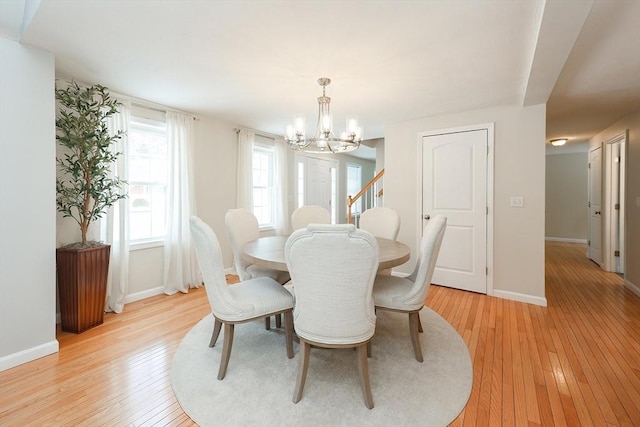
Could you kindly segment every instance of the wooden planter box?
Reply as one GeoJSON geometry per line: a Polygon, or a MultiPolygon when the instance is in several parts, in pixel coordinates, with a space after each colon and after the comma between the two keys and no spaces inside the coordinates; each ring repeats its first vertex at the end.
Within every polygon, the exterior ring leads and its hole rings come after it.
{"type": "Polygon", "coordinates": [[[57,271],[62,330],[68,332],[79,333],[103,323],[105,306],[108,271],[110,252],[110,245],[101,245],[92,247],[79,249],[69,248],[57,248],[57,271]]]}

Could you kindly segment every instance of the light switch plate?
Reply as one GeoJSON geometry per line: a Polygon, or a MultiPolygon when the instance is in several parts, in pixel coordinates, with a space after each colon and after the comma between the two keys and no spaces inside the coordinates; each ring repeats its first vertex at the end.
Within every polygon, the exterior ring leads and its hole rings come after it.
{"type": "Polygon", "coordinates": [[[511,207],[515,207],[522,208],[524,205],[524,201],[522,196],[512,196],[510,200],[510,205],[511,207]]]}

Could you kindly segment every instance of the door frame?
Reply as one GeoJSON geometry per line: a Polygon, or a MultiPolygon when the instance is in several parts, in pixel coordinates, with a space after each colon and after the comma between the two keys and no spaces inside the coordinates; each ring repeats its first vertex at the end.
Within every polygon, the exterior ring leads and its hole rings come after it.
{"type": "Polygon", "coordinates": [[[615,258],[613,254],[614,225],[613,216],[614,207],[612,189],[614,183],[613,178],[612,162],[614,161],[612,155],[613,144],[620,143],[619,176],[619,205],[620,263],[620,268],[624,275],[625,267],[625,243],[624,239],[625,219],[625,196],[626,172],[625,168],[626,164],[626,146],[628,138],[626,130],[605,141],[603,177],[602,181],[604,189],[603,214],[603,220],[601,225],[603,229],[602,238],[603,264],[601,267],[606,271],[616,272],[615,258]]]}
{"type": "Polygon", "coordinates": [[[417,136],[417,161],[418,181],[416,199],[416,216],[417,220],[416,225],[416,248],[419,248],[423,229],[422,209],[423,181],[424,174],[422,161],[423,159],[423,137],[436,136],[445,134],[485,130],[487,131],[487,159],[486,200],[487,211],[486,218],[486,261],[487,265],[486,276],[486,295],[494,296],[494,255],[493,251],[494,243],[494,229],[493,225],[494,221],[494,122],[481,124],[464,126],[419,132],[417,136]]]}
{"type": "Polygon", "coordinates": [[[593,178],[598,174],[594,174],[592,164],[592,153],[600,149],[600,176],[598,177],[600,180],[600,187],[594,194],[600,193],[600,208],[602,213],[603,198],[602,195],[603,184],[604,164],[604,148],[601,144],[590,147],[588,151],[588,175],[587,179],[588,201],[587,207],[588,229],[588,238],[587,257],[602,269],[604,264],[603,257],[604,250],[603,245],[603,215],[599,214],[600,218],[599,234],[592,228],[593,193],[593,178]],[[600,252],[599,261],[594,260],[592,243],[594,235],[598,235],[600,244],[599,250],[600,252]]]}

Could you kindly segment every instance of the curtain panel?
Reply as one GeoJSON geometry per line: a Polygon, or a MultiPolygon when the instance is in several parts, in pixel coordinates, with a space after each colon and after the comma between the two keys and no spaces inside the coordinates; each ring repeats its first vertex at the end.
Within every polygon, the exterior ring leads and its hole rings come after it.
{"type": "MultiPolygon", "coordinates": [[[[122,199],[115,203],[107,212],[106,216],[101,219],[100,224],[101,241],[111,245],[109,269],[107,287],[107,298],[105,311],[119,313],[123,311],[125,297],[128,289],[129,253],[129,214],[128,199],[122,199]]],[[[130,115],[130,101],[118,99],[121,104],[119,111],[108,119],[107,124],[110,134],[113,135],[119,131],[125,131],[124,137],[111,146],[111,150],[116,153],[121,153],[116,162],[111,168],[110,173],[111,177],[116,177],[128,181],[128,143],[127,134],[130,115]]],[[[128,193],[127,183],[122,190],[128,193]]]]}
{"type": "Polygon", "coordinates": [[[168,179],[166,199],[166,230],[164,244],[164,268],[163,279],[164,293],[169,295],[179,292],[188,292],[189,287],[199,287],[203,282],[192,244],[189,223],[189,217],[196,214],[193,180],[193,154],[195,141],[193,117],[182,113],[169,111],[166,115],[167,125],[168,157],[168,179]]]}

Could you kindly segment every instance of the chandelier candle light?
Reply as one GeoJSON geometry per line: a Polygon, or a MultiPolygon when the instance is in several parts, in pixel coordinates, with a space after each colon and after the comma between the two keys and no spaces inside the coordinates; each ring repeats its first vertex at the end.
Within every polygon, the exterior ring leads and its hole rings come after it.
{"type": "Polygon", "coordinates": [[[303,116],[299,115],[295,115],[293,124],[286,126],[285,133],[285,139],[290,148],[294,150],[315,153],[343,153],[352,151],[358,149],[363,138],[363,132],[355,117],[348,117],[346,123],[346,130],[340,133],[340,137],[336,137],[333,133],[333,120],[330,110],[330,106],[331,98],[326,96],[325,90],[331,81],[329,78],[321,78],[316,81],[323,89],[322,97],[318,97],[318,117],[316,134],[308,140],[305,136],[305,120],[303,116]]]}

